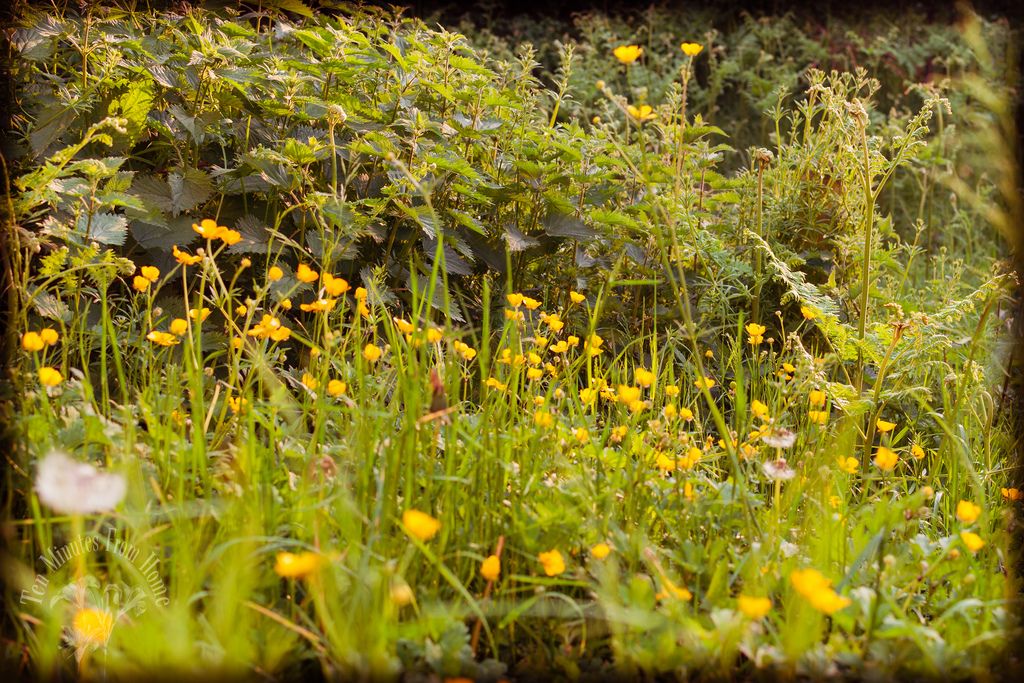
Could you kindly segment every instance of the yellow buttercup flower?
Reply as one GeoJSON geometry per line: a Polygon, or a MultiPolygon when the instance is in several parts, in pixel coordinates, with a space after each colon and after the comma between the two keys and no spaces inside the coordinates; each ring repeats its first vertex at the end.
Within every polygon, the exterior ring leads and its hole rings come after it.
{"type": "Polygon", "coordinates": [[[425,512],[413,509],[408,509],[403,514],[402,519],[402,523],[407,533],[422,541],[426,541],[435,536],[440,529],[441,525],[440,521],[425,512]]]}
{"type": "Polygon", "coordinates": [[[185,319],[177,318],[170,323],[169,329],[171,333],[177,336],[182,336],[186,334],[188,327],[188,323],[185,319]]]}
{"type": "Polygon", "coordinates": [[[519,308],[522,304],[524,300],[524,296],[520,293],[511,293],[506,295],[506,298],[509,304],[514,308],[519,308]]]}
{"type": "Polygon", "coordinates": [[[329,296],[338,297],[350,290],[350,284],[343,278],[333,276],[331,273],[324,272],[321,277],[323,287],[329,296]]]}
{"type": "Polygon", "coordinates": [[[39,333],[32,331],[28,331],[22,335],[21,343],[23,350],[30,352],[37,352],[42,350],[45,346],[45,342],[39,333]]]}
{"type": "Polygon", "coordinates": [[[227,398],[227,402],[233,414],[237,414],[241,412],[248,403],[248,400],[242,397],[238,397],[229,395],[227,398]]]}
{"type": "Polygon", "coordinates": [[[146,337],[147,340],[161,346],[171,346],[179,343],[179,339],[171,333],[154,330],[148,333],[146,337]]]}
{"type": "Polygon", "coordinates": [[[191,308],[188,312],[188,317],[195,321],[202,322],[206,320],[212,312],[208,307],[202,307],[200,308],[191,308]]]}
{"type": "Polygon", "coordinates": [[[804,318],[808,320],[814,320],[817,316],[817,311],[813,308],[805,305],[801,305],[800,310],[801,314],[804,318]]]}
{"type": "Polygon", "coordinates": [[[602,542],[593,546],[590,550],[591,555],[598,560],[604,560],[611,552],[611,547],[606,543],[602,542]]]}
{"type": "Polygon", "coordinates": [[[160,273],[159,269],[153,266],[144,266],[140,268],[140,274],[144,277],[151,282],[155,282],[159,279],[160,273]]]}
{"type": "Polygon", "coordinates": [[[319,385],[319,380],[308,372],[303,374],[301,381],[304,386],[311,390],[316,390],[319,385]]]}
{"type": "Polygon", "coordinates": [[[685,55],[692,58],[698,55],[703,49],[703,45],[698,43],[682,42],[680,48],[685,55]]]}
{"type": "Polygon", "coordinates": [[[828,412],[821,410],[810,410],[808,413],[808,417],[811,423],[823,426],[826,424],[828,417],[828,412]]]}
{"type": "Polygon", "coordinates": [[[751,402],[751,412],[754,417],[763,420],[767,420],[769,417],[769,411],[767,405],[756,399],[751,402]]]}
{"type": "Polygon", "coordinates": [[[748,343],[753,346],[759,346],[763,341],[763,336],[766,331],[766,327],[762,325],[754,323],[750,323],[745,326],[745,329],[748,335],[748,343]]]}
{"type": "Polygon", "coordinates": [[[323,560],[322,555],[307,551],[296,554],[289,552],[279,552],[276,556],[274,570],[280,577],[294,579],[305,578],[319,569],[323,560]]]}
{"type": "Polygon", "coordinates": [[[838,465],[841,470],[849,474],[854,474],[858,471],[860,463],[855,457],[838,457],[838,465]]]}
{"type": "Polygon", "coordinates": [[[911,447],[911,453],[912,457],[919,460],[925,458],[926,454],[924,450],[921,446],[917,444],[913,444],[911,447]]]}
{"type": "Polygon", "coordinates": [[[790,578],[795,589],[817,610],[830,615],[846,607],[851,603],[851,599],[838,595],[831,587],[831,581],[814,568],[792,570],[790,578]]]}
{"type": "Polygon", "coordinates": [[[881,419],[876,419],[876,426],[877,430],[881,433],[886,433],[894,429],[896,423],[886,421],[881,419]]]}
{"type": "Polygon", "coordinates": [[[623,440],[627,433],[628,429],[628,425],[621,425],[613,428],[610,433],[610,441],[614,443],[619,443],[623,440]]]}
{"type": "Polygon", "coordinates": [[[241,233],[235,230],[225,228],[218,236],[221,241],[223,241],[226,245],[231,246],[241,241],[242,237],[241,233]]]}
{"type": "Polygon", "coordinates": [[[777,374],[786,381],[792,380],[792,375],[795,371],[795,366],[787,362],[783,362],[780,369],[777,374]]]}
{"type": "Polygon", "coordinates": [[[553,424],[553,416],[548,410],[539,410],[534,413],[534,422],[538,427],[545,428],[550,428],[553,424]]]}
{"type": "Polygon", "coordinates": [[[688,601],[692,599],[692,594],[687,588],[678,586],[666,577],[662,576],[662,580],[664,585],[664,590],[655,595],[656,600],[663,600],[669,597],[673,597],[682,601],[688,601]]]}
{"type": "Polygon", "coordinates": [[[772,606],[772,601],[766,597],[749,596],[742,594],[737,597],[737,604],[739,611],[748,617],[756,620],[761,619],[768,614],[772,606]]]}
{"type": "Polygon", "coordinates": [[[637,368],[634,372],[634,379],[641,387],[648,388],[652,385],[656,378],[656,374],[653,372],[644,368],[637,368]]]}
{"type": "Polygon", "coordinates": [[[613,51],[613,55],[621,62],[628,65],[633,63],[643,55],[643,48],[637,45],[624,45],[616,47],[613,51]]]}
{"type": "Polygon", "coordinates": [[[535,299],[528,297],[523,297],[522,302],[525,307],[529,310],[534,310],[540,306],[541,302],[535,299]]]}
{"type": "Polygon", "coordinates": [[[457,340],[453,342],[453,347],[458,355],[462,357],[464,360],[471,361],[476,357],[477,351],[463,342],[457,340]]]}
{"type": "Polygon", "coordinates": [[[681,469],[688,470],[693,468],[700,460],[703,455],[701,449],[695,446],[691,446],[683,457],[678,461],[678,465],[681,469]]]}
{"type": "Polygon", "coordinates": [[[48,346],[54,346],[59,340],[59,335],[57,331],[51,328],[44,328],[38,333],[43,342],[48,346]]]}
{"type": "Polygon", "coordinates": [[[383,353],[383,350],[379,347],[371,343],[367,343],[364,347],[362,354],[365,359],[370,363],[375,363],[379,360],[383,353]]]}
{"type": "Polygon", "coordinates": [[[202,255],[190,255],[186,252],[179,250],[177,246],[173,244],[172,249],[172,253],[176,261],[183,266],[187,266],[194,265],[202,260],[202,255]]]}
{"type": "Polygon", "coordinates": [[[283,270],[279,267],[275,265],[269,268],[267,272],[267,279],[273,282],[279,281],[284,275],[283,270]]]}
{"type": "Polygon", "coordinates": [[[960,536],[966,546],[971,553],[976,553],[985,545],[985,541],[977,534],[972,532],[962,531],[960,536]]]}
{"type": "Polygon", "coordinates": [[[250,336],[277,341],[283,341],[288,339],[291,333],[290,329],[282,325],[279,319],[268,314],[264,314],[261,321],[246,333],[250,336]]]}
{"type": "Polygon", "coordinates": [[[572,302],[577,304],[585,301],[586,296],[582,294],[575,291],[570,291],[570,298],[572,302]]]}
{"type": "Polygon", "coordinates": [[[818,390],[811,390],[808,395],[809,403],[811,407],[823,407],[826,402],[826,395],[824,391],[818,390]]]}
{"type": "Polygon", "coordinates": [[[38,373],[39,380],[42,385],[50,387],[56,386],[63,381],[63,377],[57,369],[47,366],[39,368],[38,373]]]}
{"type": "Polygon", "coordinates": [[[393,315],[392,319],[399,331],[406,335],[413,333],[415,330],[415,326],[411,323],[403,319],[393,315]]]}
{"type": "Polygon", "coordinates": [[[140,292],[144,292],[147,291],[151,284],[151,281],[141,275],[137,275],[133,277],[133,288],[140,292]]]}
{"type": "Polygon", "coordinates": [[[107,642],[115,622],[112,614],[106,610],[93,608],[78,609],[72,619],[72,629],[77,641],[93,645],[102,646],[107,642]]]}
{"type": "Polygon", "coordinates": [[[706,388],[709,390],[714,387],[716,383],[715,380],[709,377],[698,378],[698,379],[694,381],[694,385],[699,389],[706,388]]]}
{"type": "Polygon", "coordinates": [[[631,105],[627,105],[626,109],[631,118],[632,118],[639,123],[643,123],[656,118],[657,114],[655,113],[650,105],[645,104],[638,107],[631,105]]]}
{"type": "Polygon", "coordinates": [[[877,450],[874,460],[875,464],[881,469],[888,472],[894,468],[898,461],[898,456],[895,452],[888,448],[881,446],[877,450]]]}
{"type": "Polygon", "coordinates": [[[319,274],[307,265],[303,263],[299,265],[296,271],[296,278],[303,283],[311,283],[315,281],[319,278],[319,274]]]}
{"type": "Polygon", "coordinates": [[[980,515],[982,508],[970,501],[964,500],[960,500],[957,505],[956,510],[956,515],[958,519],[966,524],[972,524],[977,520],[980,515]]]}
{"type": "Polygon", "coordinates": [[[499,556],[491,554],[481,563],[480,572],[481,576],[488,581],[494,582],[499,578],[501,567],[499,556]]]}
{"type": "Polygon", "coordinates": [[[658,451],[656,455],[655,466],[660,470],[664,472],[669,472],[676,469],[676,461],[661,451],[658,451]]]}
{"type": "Polygon", "coordinates": [[[321,298],[307,304],[300,304],[300,309],[306,312],[329,312],[335,307],[336,301],[335,299],[329,299],[321,298]]]}
{"type": "Polygon", "coordinates": [[[1014,487],[1010,487],[1008,488],[1001,488],[1000,491],[1002,497],[1007,500],[1012,501],[1016,501],[1022,499],[1022,492],[1018,489],[1014,487]]]}
{"type": "Polygon", "coordinates": [[[545,574],[550,577],[558,575],[562,573],[566,570],[564,559],[560,552],[556,548],[548,551],[539,553],[538,560],[542,564],[545,574]]]}
{"type": "Polygon", "coordinates": [[[224,226],[219,226],[215,220],[209,219],[204,219],[198,224],[193,223],[192,227],[195,232],[207,239],[218,239],[227,228],[224,226]]]}
{"type": "Polygon", "coordinates": [[[641,391],[640,387],[637,387],[625,385],[619,385],[617,396],[619,402],[628,405],[641,399],[641,391]]]}
{"type": "Polygon", "coordinates": [[[347,391],[347,386],[345,382],[337,379],[333,379],[328,382],[327,392],[330,396],[335,397],[342,395],[347,391]]]}

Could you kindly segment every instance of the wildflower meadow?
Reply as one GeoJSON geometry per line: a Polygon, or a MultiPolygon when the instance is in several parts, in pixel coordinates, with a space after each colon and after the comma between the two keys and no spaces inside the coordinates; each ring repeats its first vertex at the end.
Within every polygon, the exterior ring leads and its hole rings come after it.
{"type": "Polygon", "coordinates": [[[1022,504],[1014,333],[1023,206],[1016,153],[1017,31],[1004,19],[951,8],[948,16],[877,15],[854,19],[715,15],[714,7],[578,13],[567,26],[552,19],[415,18],[392,8],[285,0],[208,8],[143,9],[135,3],[25,5],[6,34],[12,115],[3,153],[5,372],[1,402],[8,438],[3,493],[4,671],[37,680],[254,679],[441,681],[999,678],[1013,671],[1021,600],[1016,556],[1022,504]]]}

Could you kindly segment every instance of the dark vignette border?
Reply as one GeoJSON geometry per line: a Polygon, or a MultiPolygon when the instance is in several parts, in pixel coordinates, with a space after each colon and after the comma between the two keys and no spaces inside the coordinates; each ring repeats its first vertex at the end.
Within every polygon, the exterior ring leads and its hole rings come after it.
{"type": "MultiPolygon", "coordinates": [[[[11,328],[12,282],[8,255],[17,225],[8,199],[17,163],[11,132],[18,105],[14,83],[10,76],[14,58],[7,31],[27,7],[45,8],[52,3],[36,0],[8,0],[0,5],[0,173],[0,331],[0,453],[4,457],[3,467],[9,467],[9,455],[16,447],[16,435],[9,421],[17,407],[18,388],[10,371],[17,348],[18,331],[11,328]]],[[[1013,218],[1016,230],[1007,259],[1019,279],[1012,305],[1012,345],[1005,360],[1005,377],[999,395],[999,409],[1008,411],[1012,432],[1016,435],[1013,485],[1024,489],[1024,94],[1021,90],[1024,67],[1024,50],[1018,48],[1015,113],[1018,196],[1013,218]]],[[[667,8],[691,6],[699,3],[676,0],[629,2],[622,0],[549,0],[542,2],[507,0],[481,0],[473,3],[454,0],[367,0],[363,4],[404,8],[405,14],[443,25],[467,14],[475,14],[485,22],[489,18],[509,18],[522,15],[559,20],[569,26],[574,13],[591,10],[614,14],[634,12],[652,3],[667,8]]],[[[893,3],[882,0],[830,0],[787,2],[780,0],[705,0],[706,7],[727,16],[746,12],[758,17],[791,13],[800,18],[853,18],[877,11],[893,12],[893,3]]],[[[180,0],[52,0],[58,5],[86,8],[122,2],[153,11],[194,6],[212,9],[231,7],[258,8],[260,0],[216,0],[191,2],[180,0]]],[[[1024,618],[1010,610],[1017,620],[1017,639],[1009,642],[1002,662],[995,662],[985,681],[1024,681],[1024,618]]],[[[26,681],[22,656],[12,651],[8,635],[16,615],[0,614],[0,681],[26,681]]],[[[970,6],[985,17],[1003,17],[1019,30],[1024,29],[1024,4],[1017,0],[975,0],[970,6]]],[[[1018,596],[1018,607],[1024,607],[1024,551],[1024,527],[1018,519],[1009,520],[1013,549],[1013,572],[1016,583],[1009,586],[1018,596]]],[[[923,13],[932,21],[954,21],[960,8],[953,3],[916,0],[902,5],[902,9],[923,13]]],[[[181,683],[210,680],[236,680],[215,671],[201,677],[171,671],[151,672],[147,680],[181,683]]],[[[304,667],[293,671],[294,680],[326,681],[317,667],[304,667]]],[[[305,0],[308,6],[327,12],[348,4],[343,0],[305,0]]],[[[0,520],[0,554],[14,538],[7,520],[0,520]]],[[[556,679],[532,673],[511,678],[516,681],[556,679]]],[[[0,499],[8,499],[16,494],[6,489],[5,479],[0,480],[0,499]]],[[[750,680],[774,680],[769,673],[756,672],[750,680]]],[[[678,680],[668,676],[653,676],[650,681],[678,680]]],[[[601,683],[612,683],[620,678],[601,677],[601,683]]],[[[0,575],[0,590],[6,590],[6,583],[0,575]]]]}

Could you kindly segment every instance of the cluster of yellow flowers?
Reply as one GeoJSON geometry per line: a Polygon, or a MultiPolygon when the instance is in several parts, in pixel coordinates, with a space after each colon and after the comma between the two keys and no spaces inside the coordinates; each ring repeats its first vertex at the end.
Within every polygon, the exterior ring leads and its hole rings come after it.
{"type": "MultiPolygon", "coordinates": [[[[37,332],[30,330],[22,334],[21,345],[23,350],[30,353],[42,353],[44,358],[48,347],[54,346],[59,342],[60,336],[58,332],[52,328],[46,327],[37,332]]],[[[57,368],[43,365],[38,368],[37,373],[40,384],[46,387],[53,387],[59,385],[64,379],[62,374],[57,368]]]]}
{"type": "Polygon", "coordinates": [[[795,569],[790,575],[791,583],[800,595],[804,597],[814,608],[826,614],[830,615],[848,606],[852,601],[848,598],[840,595],[831,588],[831,581],[815,569],[811,568],[795,569]]]}
{"type": "Polygon", "coordinates": [[[59,335],[57,331],[51,328],[43,328],[39,332],[33,331],[28,331],[23,334],[21,342],[23,350],[30,352],[37,352],[42,351],[47,347],[56,345],[59,340],[59,335]]]}
{"type": "MultiPolygon", "coordinates": [[[[644,48],[634,44],[635,45],[620,45],[613,49],[613,56],[621,63],[627,66],[634,64],[644,53],[644,48]]],[[[631,104],[626,104],[626,114],[639,125],[655,119],[658,115],[650,104],[642,104],[638,106],[631,104]]],[[[703,45],[696,43],[684,42],[679,46],[685,56],[689,58],[690,62],[703,50],[703,45]]],[[[597,88],[602,91],[605,86],[604,81],[598,81],[597,88]]],[[[601,122],[599,117],[594,117],[594,124],[601,122]]]]}
{"type": "Polygon", "coordinates": [[[218,225],[216,221],[211,219],[204,219],[198,224],[192,224],[193,230],[202,237],[209,241],[218,240],[229,246],[236,244],[241,241],[242,237],[240,232],[218,225]]]}

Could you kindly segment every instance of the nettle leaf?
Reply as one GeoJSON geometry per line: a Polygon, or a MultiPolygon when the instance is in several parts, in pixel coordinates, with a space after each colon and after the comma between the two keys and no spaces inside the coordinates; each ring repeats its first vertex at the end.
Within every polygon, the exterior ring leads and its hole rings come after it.
{"type": "Polygon", "coordinates": [[[21,58],[28,61],[39,62],[49,59],[53,53],[56,43],[53,36],[36,27],[15,30],[10,39],[13,46],[18,50],[21,58]]]}
{"type": "Polygon", "coordinates": [[[528,236],[523,233],[513,224],[510,223],[505,226],[505,237],[510,251],[515,252],[522,251],[539,245],[539,241],[535,238],[528,236]]]}
{"type": "Polygon", "coordinates": [[[623,227],[635,230],[640,230],[640,226],[638,222],[632,218],[618,211],[602,209],[593,209],[590,213],[590,218],[596,222],[615,227],[623,227]]]}
{"type": "Polygon", "coordinates": [[[73,163],[67,168],[67,172],[72,173],[80,173],[91,179],[108,178],[116,174],[118,170],[126,161],[125,157],[106,157],[102,158],[92,158],[80,160],[73,163]]]}
{"type": "MultiPolygon", "coordinates": [[[[461,275],[470,275],[473,271],[472,265],[460,256],[457,250],[446,243],[443,247],[443,265],[445,269],[449,274],[461,275]]],[[[432,268],[438,240],[424,237],[422,241],[422,246],[427,266],[432,268]]]]}
{"type": "Polygon", "coordinates": [[[153,81],[148,79],[132,82],[127,91],[112,103],[108,112],[111,116],[118,115],[128,120],[127,131],[130,140],[136,139],[145,126],[149,112],[152,108],[154,97],[153,81]]]}
{"type": "Polygon", "coordinates": [[[300,0],[264,0],[264,6],[291,12],[310,19],[314,16],[311,8],[300,0]]]}
{"type": "Polygon", "coordinates": [[[51,294],[47,293],[41,293],[34,298],[32,304],[38,314],[42,317],[63,322],[67,324],[71,322],[72,316],[71,310],[62,300],[51,294]]]}
{"type": "Polygon", "coordinates": [[[427,205],[421,205],[413,207],[409,207],[399,202],[395,202],[401,211],[420,226],[425,234],[430,238],[435,238],[437,230],[436,217],[427,205]]]}
{"type": "Polygon", "coordinates": [[[128,222],[126,216],[108,213],[96,213],[90,219],[86,214],[79,218],[77,224],[78,231],[84,238],[108,245],[121,246],[125,243],[128,229],[128,222]]]}
{"type": "Polygon", "coordinates": [[[264,254],[268,252],[271,235],[268,227],[257,217],[247,214],[235,222],[235,229],[242,235],[242,239],[236,244],[227,248],[230,253],[264,254]]]}
{"type": "Polygon", "coordinates": [[[545,231],[549,236],[583,239],[590,239],[600,235],[597,231],[589,227],[580,219],[568,214],[550,212],[542,220],[545,231]]]}
{"type": "Polygon", "coordinates": [[[168,184],[170,191],[172,212],[176,215],[194,208],[208,199],[213,192],[213,185],[209,176],[203,171],[193,168],[189,168],[181,172],[175,172],[168,175],[168,184]]]}
{"type": "Polygon", "coordinates": [[[76,111],[62,103],[56,103],[41,110],[36,117],[35,124],[29,136],[30,147],[35,155],[42,155],[68,128],[73,123],[81,119],[88,111],[76,111]]]}
{"type": "Polygon", "coordinates": [[[134,180],[131,187],[131,193],[143,201],[147,206],[163,212],[171,213],[173,205],[173,201],[171,191],[167,183],[159,178],[151,175],[138,175],[134,180]]]}
{"type": "Polygon", "coordinates": [[[480,235],[486,236],[486,229],[479,219],[465,212],[450,208],[445,212],[459,224],[480,235]]]}
{"type": "Polygon", "coordinates": [[[191,216],[181,216],[160,222],[151,222],[146,219],[132,221],[130,225],[131,232],[136,241],[146,249],[152,251],[169,251],[173,245],[183,246],[192,242],[196,235],[191,226],[195,222],[191,216]]]}

